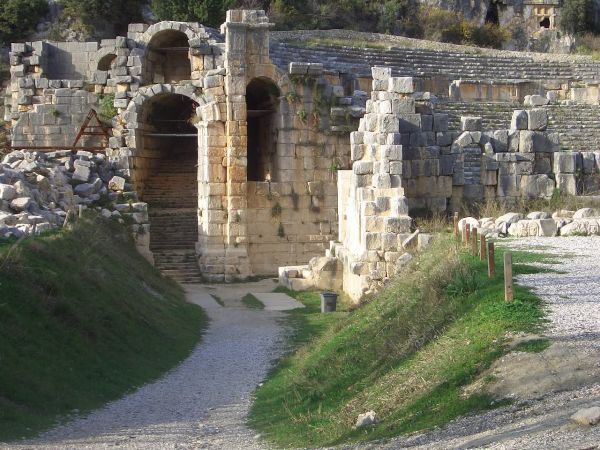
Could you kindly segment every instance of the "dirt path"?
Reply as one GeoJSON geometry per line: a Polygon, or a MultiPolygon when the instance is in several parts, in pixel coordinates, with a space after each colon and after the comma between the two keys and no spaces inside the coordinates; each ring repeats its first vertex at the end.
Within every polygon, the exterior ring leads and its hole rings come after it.
{"type": "Polygon", "coordinates": [[[395,449],[400,448],[439,449],[474,448],[501,449],[600,449],[600,427],[583,427],[572,424],[568,417],[579,409],[600,405],[600,237],[558,237],[503,241],[512,248],[551,253],[560,264],[548,266],[561,272],[541,273],[519,276],[518,282],[533,289],[546,303],[550,322],[544,336],[553,343],[548,349],[540,353],[511,353],[497,362],[492,373],[499,380],[495,383],[496,392],[513,399],[514,404],[484,414],[459,419],[440,429],[427,433],[398,438],[382,443],[347,448],[395,449]]]}
{"type": "Polygon", "coordinates": [[[186,289],[189,301],[200,305],[206,310],[211,320],[209,328],[200,344],[187,359],[160,380],[142,387],[137,391],[90,414],[58,427],[27,443],[9,448],[76,449],[97,449],[111,447],[131,449],[260,449],[266,446],[243,424],[249,407],[251,393],[264,378],[274,359],[278,357],[282,349],[283,330],[277,319],[283,316],[280,312],[248,309],[238,301],[247,292],[270,292],[275,286],[271,279],[263,282],[240,285],[209,287],[189,284],[186,289]],[[228,307],[221,307],[211,295],[215,293],[228,307]]]}

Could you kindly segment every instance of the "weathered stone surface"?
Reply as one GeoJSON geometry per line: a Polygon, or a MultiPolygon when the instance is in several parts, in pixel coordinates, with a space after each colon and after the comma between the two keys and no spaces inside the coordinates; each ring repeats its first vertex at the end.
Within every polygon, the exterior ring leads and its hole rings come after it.
{"type": "Polygon", "coordinates": [[[482,131],[482,121],[481,117],[463,116],[461,118],[461,131],[482,131]]]}
{"type": "Polygon", "coordinates": [[[126,180],[122,177],[117,176],[113,176],[110,180],[108,184],[108,188],[113,191],[123,191],[125,187],[125,182],[126,180]]]}
{"type": "Polygon", "coordinates": [[[590,218],[585,219],[573,219],[572,222],[565,225],[560,228],[560,235],[564,236],[579,235],[600,235],[600,224],[598,219],[590,218]]]}
{"type": "Polygon", "coordinates": [[[521,184],[520,186],[523,197],[532,199],[539,198],[549,198],[553,195],[555,187],[555,182],[546,175],[525,175],[521,177],[521,184]]]}
{"type": "Polygon", "coordinates": [[[589,217],[598,216],[592,208],[583,208],[578,210],[573,214],[573,218],[576,219],[588,218],[589,217]]]}
{"type": "Polygon", "coordinates": [[[17,197],[10,202],[10,207],[15,211],[21,212],[22,211],[26,211],[28,210],[32,203],[32,202],[31,198],[27,197],[17,197]]]}
{"type": "Polygon", "coordinates": [[[564,173],[559,173],[555,175],[556,179],[557,188],[563,193],[571,195],[577,195],[577,189],[576,178],[574,174],[564,173]]]}
{"type": "Polygon", "coordinates": [[[597,425],[600,421],[600,407],[598,406],[588,408],[580,409],[570,417],[571,420],[579,424],[588,426],[593,425],[597,425]]]}
{"type": "Polygon", "coordinates": [[[365,413],[359,415],[357,419],[355,424],[355,428],[358,428],[372,425],[377,423],[379,421],[375,412],[371,410],[365,413]]]}
{"type": "Polygon", "coordinates": [[[0,182],[0,200],[10,201],[14,199],[17,195],[16,189],[11,185],[7,184],[1,184],[0,182]]]}
{"type": "Polygon", "coordinates": [[[534,131],[542,131],[546,130],[548,122],[547,114],[546,109],[542,108],[537,108],[527,111],[528,119],[528,129],[534,131]]]}
{"type": "Polygon", "coordinates": [[[512,117],[511,122],[511,130],[528,130],[528,116],[526,111],[522,110],[515,110],[512,117]]]}
{"type": "Polygon", "coordinates": [[[503,224],[511,225],[512,224],[517,223],[518,221],[523,219],[523,215],[519,213],[515,213],[511,212],[503,215],[499,217],[495,220],[495,224],[497,227],[503,224]]]}
{"type": "Polygon", "coordinates": [[[531,220],[538,219],[547,219],[551,218],[551,215],[545,212],[531,212],[527,214],[526,218],[531,220]]]}
{"type": "Polygon", "coordinates": [[[527,107],[533,107],[544,106],[548,104],[549,102],[548,98],[544,97],[540,95],[526,95],[524,99],[524,105],[527,107]]]}
{"type": "Polygon", "coordinates": [[[388,90],[391,92],[403,94],[410,94],[414,92],[414,82],[412,77],[391,77],[388,81],[388,90]]]}
{"type": "Polygon", "coordinates": [[[521,220],[510,225],[508,229],[508,234],[515,237],[551,237],[556,235],[557,231],[557,223],[552,219],[536,219],[534,220],[521,220]]]}
{"type": "Polygon", "coordinates": [[[575,173],[576,167],[576,154],[572,153],[563,152],[559,152],[554,154],[554,172],[564,174],[571,174],[575,173]]]}

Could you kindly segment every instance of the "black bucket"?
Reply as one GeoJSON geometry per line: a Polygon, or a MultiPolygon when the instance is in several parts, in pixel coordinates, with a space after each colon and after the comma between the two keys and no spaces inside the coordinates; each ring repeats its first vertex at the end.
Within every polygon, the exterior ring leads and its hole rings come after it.
{"type": "Polygon", "coordinates": [[[336,312],[336,308],[338,293],[326,291],[321,293],[321,312],[323,313],[332,312],[336,312]]]}

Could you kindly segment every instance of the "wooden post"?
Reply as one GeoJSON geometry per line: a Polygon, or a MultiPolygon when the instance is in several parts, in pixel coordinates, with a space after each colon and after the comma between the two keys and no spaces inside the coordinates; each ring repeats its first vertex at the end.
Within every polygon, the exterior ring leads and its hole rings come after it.
{"type": "Polygon", "coordinates": [[[456,240],[458,240],[460,236],[459,235],[459,229],[458,224],[459,220],[459,216],[458,212],[455,212],[453,217],[454,235],[456,240]]]}
{"type": "Polygon", "coordinates": [[[470,241],[470,237],[471,227],[469,223],[465,224],[465,233],[463,245],[468,246],[470,241]]]}
{"type": "Polygon", "coordinates": [[[83,216],[83,205],[78,205],[78,216],[80,220],[83,216]]]}
{"type": "Polygon", "coordinates": [[[65,219],[63,224],[63,228],[65,228],[67,225],[68,224],[71,212],[71,209],[68,209],[66,212],[65,219]]]}
{"type": "Polygon", "coordinates": [[[495,274],[495,269],[494,248],[494,243],[489,241],[488,246],[487,258],[488,260],[488,276],[489,278],[493,278],[495,274]]]}
{"type": "Polygon", "coordinates": [[[473,256],[477,256],[478,250],[478,231],[477,227],[473,227],[471,235],[471,252],[473,256]]]}
{"type": "Polygon", "coordinates": [[[504,274],[505,296],[505,302],[513,302],[513,282],[512,259],[512,254],[509,252],[504,252],[504,274]]]}
{"type": "Polygon", "coordinates": [[[486,248],[487,250],[486,243],[486,236],[483,234],[481,234],[480,239],[480,249],[479,251],[480,261],[485,261],[486,257],[486,248]]]}

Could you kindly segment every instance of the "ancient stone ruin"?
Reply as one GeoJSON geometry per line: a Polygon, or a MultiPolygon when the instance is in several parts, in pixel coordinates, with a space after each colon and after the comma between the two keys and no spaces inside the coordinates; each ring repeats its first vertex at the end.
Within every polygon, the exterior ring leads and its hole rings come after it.
{"type": "MultiPolygon", "coordinates": [[[[344,288],[354,299],[379,287],[410,259],[410,248],[426,245],[428,237],[413,233],[411,215],[422,211],[453,212],[463,202],[498,200],[510,204],[525,198],[550,197],[556,189],[573,194],[595,192],[600,186],[600,126],[598,119],[600,64],[589,58],[488,51],[468,52],[458,47],[440,45],[438,49],[394,45],[396,37],[389,37],[389,48],[352,46],[352,39],[375,39],[372,35],[348,32],[274,32],[263,10],[231,10],[219,32],[196,23],[162,22],[154,25],[130,24],[128,35],[93,43],[31,42],[11,45],[11,80],[5,96],[5,116],[12,126],[13,165],[30,178],[37,170],[21,161],[58,161],[74,189],[71,204],[92,204],[103,188],[114,196],[129,191],[148,206],[148,217],[138,218],[146,236],[139,243],[158,267],[181,281],[231,281],[280,273],[282,282],[295,289],[311,286],[344,288]],[[115,109],[103,172],[77,169],[95,158],[84,153],[55,153],[70,149],[90,109],[101,111],[108,101],[115,109]],[[323,44],[304,46],[296,41],[327,36],[346,39],[349,45],[323,44]],[[98,177],[104,181],[98,190],[76,187],[80,183],[93,184],[98,177]],[[75,178],[76,169],[87,173],[75,178]]],[[[82,136],[80,148],[104,147],[101,135],[82,136]]],[[[42,198],[35,204],[35,212],[52,210],[42,198]]],[[[14,215],[18,212],[4,199],[3,208],[14,215]]]]}

